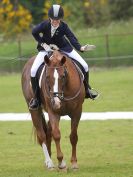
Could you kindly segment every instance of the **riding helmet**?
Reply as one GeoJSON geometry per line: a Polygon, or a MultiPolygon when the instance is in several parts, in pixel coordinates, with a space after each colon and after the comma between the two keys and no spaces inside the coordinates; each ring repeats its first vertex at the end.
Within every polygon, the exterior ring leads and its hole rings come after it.
{"type": "Polygon", "coordinates": [[[51,5],[53,6],[49,9],[48,13],[48,17],[54,20],[58,20],[63,18],[64,16],[64,12],[63,8],[59,5],[55,4],[56,5],[51,5]]]}

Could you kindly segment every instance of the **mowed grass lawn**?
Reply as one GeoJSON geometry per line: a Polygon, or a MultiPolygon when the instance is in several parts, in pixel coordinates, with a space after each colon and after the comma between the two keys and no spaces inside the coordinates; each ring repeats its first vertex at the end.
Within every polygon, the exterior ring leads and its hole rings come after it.
{"type": "MultiPolygon", "coordinates": [[[[83,107],[83,111],[86,112],[93,112],[114,111],[133,111],[133,93],[132,95],[133,87],[133,67],[121,67],[119,68],[110,68],[106,69],[102,68],[91,68],[90,73],[90,82],[92,87],[98,90],[100,94],[100,98],[97,100],[93,101],[89,99],[84,101],[83,107]]],[[[24,99],[23,96],[21,88],[21,74],[18,74],[14,73],[16,74],[11,74],[1,75],[0,78],[0,112],[27,112],[28,110],[24,99]]]]}
{"type": "MultiPolygon", "coordinates": [[[[132,139],[133,135],[133,120],[118,120],[96,121],[80,121],[78,132],[79,138],[77,149],[77,154],[79,167],[79,171],[72,171],[70,162],[71,150],[71,146],[69,141],[70,127],[70,121],[63,121],[62,119],[60,126],[62,135],[61,138],[61,145],[64,156],[68,166],[69,167],[67,172],[49,171],[44,167],[44,156],[41,148],[34,142],[34,138],[32,134],[32,121],[0,122],[0,177],[66,177],[133,177],[133,143],[132,139]]],[[[133,97],[132,93],[133,89],[133,67],[127,68],[114,68],[110,69],[98,68],[91,68],[90,81],[92,86],[101,92],[101,96],[97,101],[86,100],[83,106],[83,111],[89,112],[108,111],[133,111],[133,97]]],[[[0,112],[27,112],[27,108],[21,90],[21,74],[0,75],[0,112]]],[[[57,166],[56,152],[54,143],[52,143],[52,159],[57,166]]]]}
{"type": "MultiPolygon", "coordinates": [[[[0,122],[0,177],[65,177],[133,177],[133,143],[132,139],[133,135],[133,120],[119,120],[97,121],[82,121],[80,122],[78,131],[79,139],[77,147],[77,153],[79,169],[76,171],[72,171],[71,166],[70,160],[71,152],[71,146],[69,141],[70,125],[70,121],[64,121],[62,120],[60,125],[62,136],[61,145],[65,160],[69,169],[67,172],[49,171],[44,167],[44,156],[41,147],[34,142],[34,138],[35,137],[31,136],[32,132],[32,125],[31,121],[23,122],[0,122]]],[[[52,146],[52,159],[56,166],[57,164],[55,145],[53,141],[52,146]]]]}

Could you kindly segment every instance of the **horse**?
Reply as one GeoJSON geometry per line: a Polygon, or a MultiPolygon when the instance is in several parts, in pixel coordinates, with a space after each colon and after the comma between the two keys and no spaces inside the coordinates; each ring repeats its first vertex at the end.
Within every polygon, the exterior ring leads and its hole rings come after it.
{"type": "MultiPolygon", "coordinates": [[[[71,125],[70,140],[72,148],[71,160],[71,164],[73,169],[78,169],[76,149],[78,138],[77,130],[81,116],[82,110],[82,105],[84,101],[85,95],[85,91],[83,83],[83,78],[79,71],[72,60],[72,59],[67,56],[56,50],[52,53],[52,56],[48,57],[47,54],[44,58],[44,62],[45,64],[39,80],[40,85],[40,89],[41,105],[37,110],[29,110],[36,133],[37,139],[43,150],[45,158],[45,164],[48,169],[52,169],[56,167],[55,166],[51,158],[51,142],[53,137],[55,143],[57,152],[58,166],[59,169],[63,169],[67,168],[66,163],[64,159],[60,144],[61,134],[59,127],[60,117],[66,115],[70,117],[71,121],[71,125]],[[48,113],[48,118],[50,119],[46,123],[45,117],[43,113],[44,111],[48,113]]],[[[28,106],[30,99],[34,96],[30,82],[30,73],[31,67],[35,58],[36,57],[32,57],[32,58],[28,60],[23,69],[22,74],[22,90],[27,104],[28,106]]]]}

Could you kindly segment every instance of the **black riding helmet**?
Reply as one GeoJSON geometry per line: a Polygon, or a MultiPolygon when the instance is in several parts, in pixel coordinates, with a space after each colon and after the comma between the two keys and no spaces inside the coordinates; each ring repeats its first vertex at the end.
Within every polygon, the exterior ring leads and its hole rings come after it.
{"type": "Polygon", "coordinates": [[[56,5],[51,5],[53,6],[49,9],[48,13],[48,17],[54,20],[58,20],[63,18],[64,16],[64,12],[63,8],[59,5],[55,4],[56,5]]]}

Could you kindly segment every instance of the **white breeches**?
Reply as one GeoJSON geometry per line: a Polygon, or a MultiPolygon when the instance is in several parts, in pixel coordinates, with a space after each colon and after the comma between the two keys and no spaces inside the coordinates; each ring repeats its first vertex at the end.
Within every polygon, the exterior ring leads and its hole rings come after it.
{"type": "MultiPolygon", "coordinates": [[[[45,54],[46,55],[49,53],[45,51],[40,51],[35,59],[33,64],[31,68],[31,77],[35,77],[38,69],[40,66],[44,61],[45,54]]],[[[88,66],[87,64],[81,56],[73,49],[72,52],[69,53],[67,52],[62,51],[63,53],[68,55],[70,57],[78,61],[84,68],[87,73],[88,71],[88,66]]]]}
{"type": "Polygon", "coordinates": [[[46,55],[49,53],[45,51],[40,51],[36,57],[33,64],[31,68],[31,77],[35,77],[38,69],[40,66],[44,61],[45,54],[46,55]]]}
{"type": "Polygon", "coordinates": [[[68,55],[70,57],[74,59],[80,63],[82,65],[86,72],[88,72],[88,65],[84,60],[78,53],[79,52],[76,52],[73,48],[72,52],[68,53],[69,52],[64,52],[63,50],[63,53],[68,55]]]}

